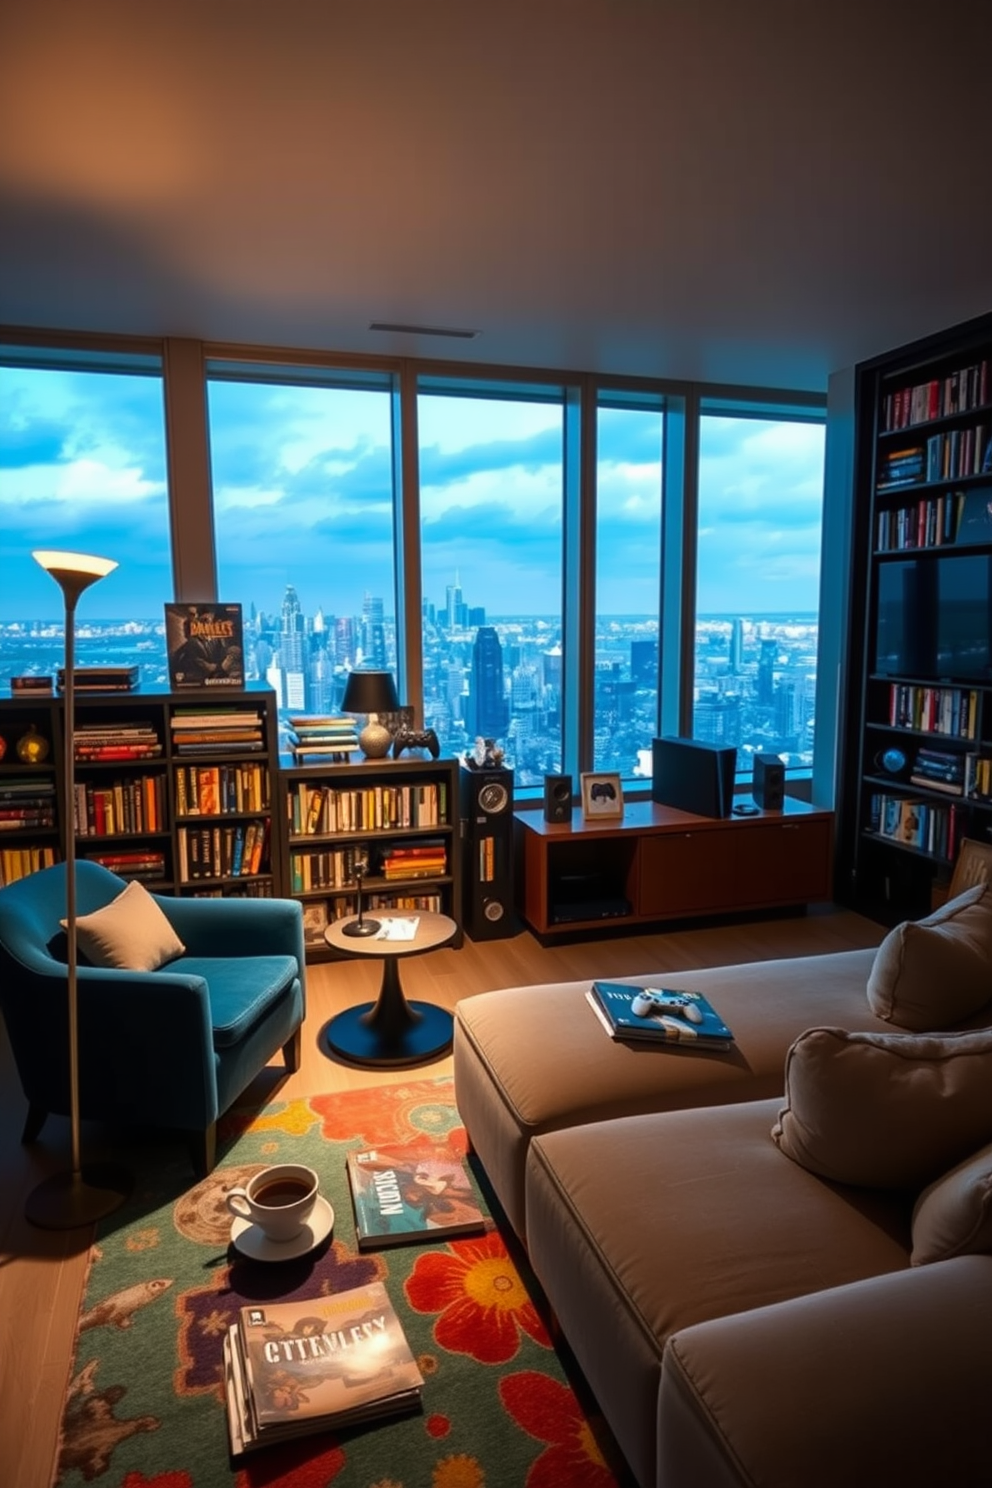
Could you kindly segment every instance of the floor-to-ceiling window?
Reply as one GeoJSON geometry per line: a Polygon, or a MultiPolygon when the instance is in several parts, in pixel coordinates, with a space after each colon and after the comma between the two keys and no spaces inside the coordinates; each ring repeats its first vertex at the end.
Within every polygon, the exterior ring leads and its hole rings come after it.
{"type": "Polygon", "coordinates": [[[417,400],[422,566],[424,721],[436,730],[445,753],[463,754],[479,736],[497,740],[514,772],[516,788],[540,784],[544,774],[562,768],[562,592],[565,405],[562,388],[443,383],[424,377],[417,400]]]}
{"type": "Polygon", "coordinates": [[[395,670],[397,664],[395,515],[391,377],[385,373],[336,373],[319,369],[253,369],[245,364],[208,363],[208,411],[219,600],[240,602],[243,606],[247,676],[271,682],[283,714],[337,712],[347,673],[357,665],[395,670]]]}
{"type": "Polygon", "coordinates": [[[650,743],[657,731],[659,663],[662,482],[664,415],[662,396],[613,392],[599,395],[596,419],[596,578],[593,769],[619,772],[625,778],[650,773],[650,743]]]}
{"type": "Polygon", "coordinates": [[[64,657],[63,601],[60,589],[30,556],[33,549],[52,548],[86,552],[116,560],[118,567],[79,601],[76,630],[76,665],[139,663],[143,684],[166,681],[163,604],[173,597],[161,363],[158,356],[43,352],[26,347],[0,347],[0,679],[30,673],[54,676],[64,657]]]}
{"type": "Polygon", "coordinates": [[[825,420],[822,407],[746,410],[703,400],[700,422],[693,735],[709,742],[736,746],[738,775],[750,776],[755,752],[778,754],[792,772],[811,768],[814,739],[825,420]]]}

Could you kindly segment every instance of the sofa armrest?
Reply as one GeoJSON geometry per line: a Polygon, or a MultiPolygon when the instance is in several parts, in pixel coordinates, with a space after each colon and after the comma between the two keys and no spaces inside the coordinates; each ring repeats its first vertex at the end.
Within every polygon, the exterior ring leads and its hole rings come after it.
{"type": "Polygon", "coordinates": [[[285,955],[296,957],[302,979],[304,964],[304,947],[302,909],[298,901],[290,899],[183,898],[155,895],[157,901],[191,956],[208,957],[267,955],[285,955]]]}
{"type": "Polygon", "coordinates": [[[668,1488],[738,1488],[760,1482],[764,1488],[860,1488],[895,1482],[902,1488],[933,1488],[934,1483],[978,1484],[992,1481],[992,1438],[983,1422],[992,1388],[992,1256],[968,1256],[886,1275],[690,1327],[670,1337],[664,1352],[658,1408],[658,1484],[668,1488]]]}

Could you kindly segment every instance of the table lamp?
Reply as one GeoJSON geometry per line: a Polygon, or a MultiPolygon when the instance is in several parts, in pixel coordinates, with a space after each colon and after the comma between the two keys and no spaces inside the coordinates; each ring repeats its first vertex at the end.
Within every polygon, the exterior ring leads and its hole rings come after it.
{"type": "Polygon", "coordinates": [[[368,715],[368,721],[358,736],[359,746],[366,758],[383,759],[388,753],[391,741],[390,732],[378,721],[378,714],[397,711],[400,705],[392,672],[356,669],[348,675],[341,706],[342,712],[368,715]]]}
{"type": "Polygon", "coordinates": [[[75,856],[74,727],[74,635],[76,606],[80,593],[118,567],[114,560],[59,550],[37,550],[31,555],[60,586],[64,601],[64,734],[63,795],[65,819],[66,918],[71,1150],[71,1169],[45,1179],[29,1193],[25,1206],[26,1220],[44,1229],[65,1230],[88,1224],[114,1211],[124,1202],[131,1189],[130,1176],[120,1169],[104,1165],[81,1167],[78,1013],[78,957],[75,856]]]}

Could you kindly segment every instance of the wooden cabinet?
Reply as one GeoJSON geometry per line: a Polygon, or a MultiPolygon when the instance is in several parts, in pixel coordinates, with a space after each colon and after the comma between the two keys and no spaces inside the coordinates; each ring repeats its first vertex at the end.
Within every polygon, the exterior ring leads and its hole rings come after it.
{"type": "Polygon", "coordinates": [[[936,889],[948,881],[960,842],[965,836],[986,841],[992,829],[992,317],[986,317],[859,366],[856,381],[857,417],[853,601],[847,701],[848,727],[840,809],[840,890],[859,910],[887,922],[927,913],[936,889]]]}
{"type": "Polygon", "coordinates": [[[575,809],[569,823],[548,824],[535,812],[518,811],[515,821],[522,886],[519,910],[532,928],[542,936],[602,928],[611,923],[643,923],[793,906],[831,897],[833,815],[787,798],[785,810],[744,818],[715,819],[699,817],[648,801],[627,802],[622,820],[589,822],[575,809]]]}
{"type": "Polygon", "coordinates": [[[356,861],[367,865],[363,891],[364,908],[440,912],[455,920],[462,932],[462,888],[458,796],[458,761],[454,759],[420,759],[406,754],[398,759],[367,760],[352,754],[346,763],[285,764],[278,777],[287,892],[302,901],[308,954],[316,958],[328,951],[323,932],[331,921],[356,913],[356,861]]]}

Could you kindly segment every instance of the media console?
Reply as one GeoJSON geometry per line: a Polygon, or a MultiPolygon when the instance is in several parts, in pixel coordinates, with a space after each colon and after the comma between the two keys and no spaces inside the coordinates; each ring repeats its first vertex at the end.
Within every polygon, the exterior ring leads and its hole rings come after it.
{"type": "Polygon", "coordinates": [[[833,814],[787,797],[783,811],[763,811],[746,818],[706,818],[649,801],[627,801],[622,819],[589,820],[576,808],[565,823],[546,823],[540,810],[517,810],[515,820],[520,913],[534,932],[543,937],[618,926],[800,906],[832,897],[833,814]]]}

